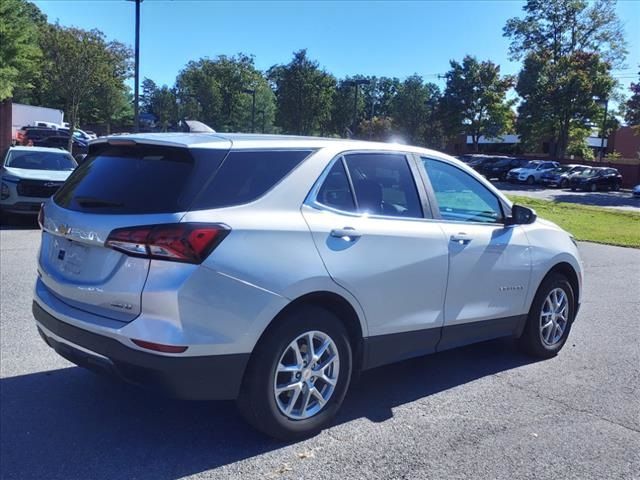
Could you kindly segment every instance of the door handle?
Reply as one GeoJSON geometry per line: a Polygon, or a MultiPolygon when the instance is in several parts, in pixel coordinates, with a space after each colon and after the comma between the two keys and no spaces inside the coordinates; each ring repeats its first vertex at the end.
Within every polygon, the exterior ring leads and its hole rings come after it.
{"type": "Polygon", "coordinates": [[[358,231],[351,227],[345,227],[341,229],[335,229],[331,230],[330,235],[332,237],[339,238],[347,241],[352,242],[361,237],[361,235],[358,231]]]}
{"type": "Polygon", "coordinates": [[[466,245],[470,243],[471,242],[471,238],[465,233],[461,232],[453,235],[450,237],[450,241],[457,244],[462,245],[466,245]]]}

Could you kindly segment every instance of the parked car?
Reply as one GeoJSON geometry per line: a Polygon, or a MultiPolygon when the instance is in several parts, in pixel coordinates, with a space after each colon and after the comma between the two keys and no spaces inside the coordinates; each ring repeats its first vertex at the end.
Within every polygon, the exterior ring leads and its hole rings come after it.
{"type": "Polygon", "coordinates": [[[507,180],[510,182],[514,182],[527,183],[528,185],[532,185],[537,182],[539,182],[543,174],[548,172],[560,166],[558,162],[552,161],[533,160],[528,162],[523,167],[510,170],[507,175],[507,180]]]}
{"type": "Polygon", "coordinates": [[[26,126],[18,130],[16,134],[16,138],[19,145],[29,146],[34,144],[42,139],[58,135],[58,130],[53,128],[47,127],[26,126]]]}
{"type": "Polygon", "coordinates": [[[352,377],[360,370],[496,337],[514,336],[524,351],[544,359],[556,355],[564,345],[581,302],[582,269],[576,245],[570,235],[552,223],[537,218],[534,210],[513,204],[488,181],[452,157],[426,149],[401,145],[314,138],[199,133],[178,135],[152,134],[104,137],[93,142],[87,159],[42,209],[39,220],[43,228],[33,308],[38,330],[47,344],[76,364],[115,375],[138,385],[160,388],[176,396],[193,399],[236,399],[243,416],[258,429],[283,440],[311,435],[328,424],[341,406],[352,377]]]}
{"type": "Polygon", "coordinates": [[[573,164],[568,165],[562,165],[550,171],[545,173],[541,176],[540,183],[548,187],[552,187],[569,188],[569,180],[571,176],[579,173],[589,168],[588,166],[573,164]]]}
{"type": "Polygon", "coordinates": [[[637,198],[640,197],[640,184],[633,187],[632,191],[632,195],[637,198]]]}
{"type": "Polygon", "coordinates": [[[68,152],[57,149],[18,146],[9,148],[3,159],[0,175],[0,212],[7,214],[37,214],[42,203],[55,193],[75,168],[77,164],[68,152]]]}
{"type": "MultiPolygon", "coordinates": [[[[84,130],[78,129],[74,129],[74,137],[86,142],[88,142],[93,139],[97,138],[96,134],[92,132],[91,133],[83,131],[84,130]]],[[[67,128],[60,128],[59,131],[68,136],[71,129],[67,128]]]]}
{"type": "MultiPolygon", "coordinates": [[[[33,143],[37,146],[47,147],[51,148],[68,149],[69,135],[58,135],[41,139],[33,143]]],[[[74,155],[85,154],[88,152],[88,143],[74,136],[72,150],[74,155]]]]}
{"type": "Polygon", "coordinates": [[[522,167],[527,164],[529,160],[517,158],[502,158],[494,162],[481,165],[477,170],[480,173],[488,179],[498,179],[502,181],[506,180],[508,172],[513,169],[522,167]]]}
{"type": "Polygon", "coordinates": [[[594,168],[589,168],[570,178],[570,187],[572,191],[579,190],[591,191],[594,192],[598,190],[619,190],[622,181],[622,177],[616,168],[596,167],[594,168]]]}

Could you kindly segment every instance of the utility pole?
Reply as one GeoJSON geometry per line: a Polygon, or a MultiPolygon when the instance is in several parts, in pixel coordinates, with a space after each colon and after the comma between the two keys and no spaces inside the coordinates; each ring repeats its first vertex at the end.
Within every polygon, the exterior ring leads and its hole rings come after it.
{"type": "Polygon", "coordinates": [[[140,38],[140,6],[143,0],[127,0],[135,2],[135,49],[134,72],[134,132],[139,132],[139,60],[140,38]]]}
{"type": "Polygon", "coordinates": [[[255,124],[256,102],[256,90],[255,88],[253,89],[244,89],[243,92],[252,95],[252,107],[251,126],[251,133],[255,133],[255,124]]]}
{"type": "Polygon", "coordinates": [[[602,162],[604,154],[604,145],[606,133],[606,125],[608,109],[608,97],[601,101],[604,103],[604,113],[602,126],[601,139],[601,143],[599,155],[599,161],[602,162]]]}
{"type": "Polygon", "coordinates": [[[358,91],[358,85],[368,85],[372,82],[368,79],[357,79],[353,80],[346,80],[343,85],[350,86],[355,86],[354,102],[354,106],[352,126],[352,136],[355,136],[357,131],[357,113],[358,91]]]}

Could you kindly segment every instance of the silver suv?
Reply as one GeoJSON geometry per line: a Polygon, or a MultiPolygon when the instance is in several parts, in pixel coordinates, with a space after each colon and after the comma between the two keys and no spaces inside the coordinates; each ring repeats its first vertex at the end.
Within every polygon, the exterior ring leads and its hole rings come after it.
{"type": "Polygon", "coordinates": [[[281,439],[294,439],[313,434],[330,422],[343,401],[354,372],[495,337],[513,336],[528,353],[549,358],[563,348],[580,303],[582,271],[575,243],[570,235],[525,207],[514,205],[489,183],[456,159],[433,151],[401,145],[310,138],[213,134],[147,134],[94,140],[87,159],[43,207],[39,218],[43,231],[33,309],[40,335],[61,355],[79,365],[118,376],[127,381],[189,399],[237,399],[240,410],[252,426],[281,439]]]}

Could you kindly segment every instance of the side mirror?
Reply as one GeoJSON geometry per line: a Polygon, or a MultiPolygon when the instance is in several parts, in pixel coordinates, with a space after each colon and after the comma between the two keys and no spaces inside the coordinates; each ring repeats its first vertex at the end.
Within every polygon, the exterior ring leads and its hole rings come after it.
{"type": "Polygon", "coordinates": [[[511,215],[505,219],[505,225],[520,225],[531,224],[536,220],[537,216],[534,210],[517,204],[514,204],[511,209],[511,215]]]}

